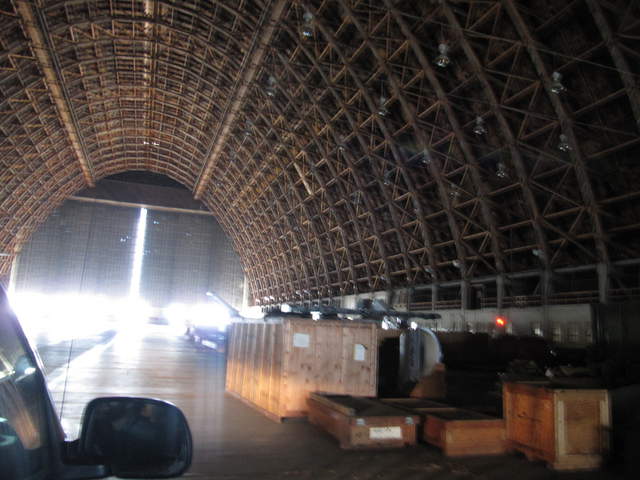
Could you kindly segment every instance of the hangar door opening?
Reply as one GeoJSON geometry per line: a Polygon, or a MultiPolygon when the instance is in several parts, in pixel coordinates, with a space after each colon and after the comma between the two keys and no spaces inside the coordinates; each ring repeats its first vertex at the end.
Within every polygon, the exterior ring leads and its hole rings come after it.
{"type": "Polygon", "coordinates": [[[236,309],[242,308],[245,284],[242,267],[230,241],[220,226],[209,212],[188,207],[182,199],[187,191],[173,186],[139,185],[113,180],[102,180],[96,189],[79,194],[60,206],[33,235],[17,259],[12,278],[13,299],[15,307],[34,333],[52,326],[59,331],[66,325],[77,331],[78,325],[111,320],[164,321],[184,322],[206,299],[206,292],[213,291],[236,309]],[[167,199],[173,198],[177,207],[167,207],[167,199]],[[164,205],[154,206],[154,199],[160,199],[164,205]],[[122,200],[136,199],[138,203],[122,200]]]}

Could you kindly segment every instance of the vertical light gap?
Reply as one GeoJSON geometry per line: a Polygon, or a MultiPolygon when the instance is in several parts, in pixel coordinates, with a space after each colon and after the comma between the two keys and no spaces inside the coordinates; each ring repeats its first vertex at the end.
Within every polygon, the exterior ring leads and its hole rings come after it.
{"type": "Polygon", "coordinates": [[[143,259],[146,236],[147,216],[147,208],[141,208],[137,226],[132,273],[131,275],[130,296],[133,300],[139,298],[143,259]]]}

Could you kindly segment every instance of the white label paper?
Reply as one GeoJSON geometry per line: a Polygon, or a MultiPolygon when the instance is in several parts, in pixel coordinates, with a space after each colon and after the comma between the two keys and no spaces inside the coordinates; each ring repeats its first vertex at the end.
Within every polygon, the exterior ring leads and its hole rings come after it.
{"type": "Polygon", "coordinates": [[[360,344],[355,344],[354,347],[354,360],[357,361],[365,361],[365,358],[366,348],[364,345],[360,344]]]}
{"type": "Polygon", "coordinates": [[[310,344],[310,337],[308,334],[298,333],[294,333],[293,338],[293,345],[294,347],[303,348],[308,348],[310,344]]]}
{"type": "Polygon", "coordinates": [[[370,433],[370,439],[402,439],[402,434],[401,427],[395,426],[397,427],[370,427],[369,431],[370,433]]]}

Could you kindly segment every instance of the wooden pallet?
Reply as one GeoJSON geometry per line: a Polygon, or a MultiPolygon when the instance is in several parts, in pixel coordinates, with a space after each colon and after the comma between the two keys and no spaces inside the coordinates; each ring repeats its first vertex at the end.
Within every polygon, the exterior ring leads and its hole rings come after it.
{"type": "Polygon", "coordinates": [[[308,417],[310,422],[326,431],[338,440],[341,448],[348,449],[377,448],[396,448],[416,444],[417,425],[421,422],[419,416],[410,414],[404,410],[398,409],[374,399],[341,395],[331,395],[312,393],[308,401],[308,417]]]}
{"type": "Polygon", "coordinates": [[[505,453],[505,429],[504,420],[462,409],[451,409],[427,413],[422,435],[427,442],[440,448],[446,456],[452,456],[497,455],[505,453]]]}

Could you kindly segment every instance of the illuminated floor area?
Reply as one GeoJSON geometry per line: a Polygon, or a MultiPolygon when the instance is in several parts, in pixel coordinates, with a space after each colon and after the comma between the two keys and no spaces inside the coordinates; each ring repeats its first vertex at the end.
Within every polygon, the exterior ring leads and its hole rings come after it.
{"type": "Polygon", "coordinates": [[[166,327],[144,325],[135,330],[101,331],[83,339],[75,339],[71,350],[69,340],[47,345],[46,334],[40,337],[45,364],[50,366],[50,385],[68,431],[74,436],[83,407],[91,398],[115,394],[148,396],[166,399],[178,405],[186,414],[193,432],[195,447],[194,463],[187,478],[218,479],[426,479],[512,479],[515,473],[519,480],[617,478],[609,474],[564,474],[560,476],[544,467],[514,456],[450,460],[443,458],[437,450],[424,445],[399,451],[347,452],[340,450],[332,439],[305,422],[275,423],[236,400],[224,395],[224,356],[215,352],[196,346],[166,327]],[[68,370],[64,364],[67,358],[71,358],[68,370]]]}

